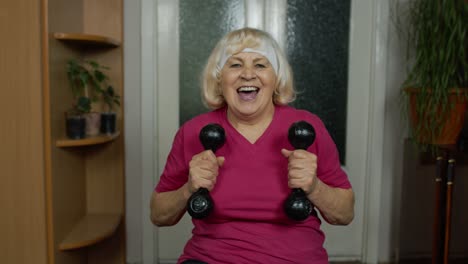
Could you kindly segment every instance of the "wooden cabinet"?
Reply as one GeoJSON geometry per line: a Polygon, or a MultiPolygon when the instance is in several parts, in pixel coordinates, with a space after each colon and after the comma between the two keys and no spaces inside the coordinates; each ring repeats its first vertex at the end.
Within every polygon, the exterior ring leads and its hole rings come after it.
{"type": "Polygon", "coordinates": [[[55,263],[59,264],[90,263],[125,263],[125,203],[123,105],[117,110],[117,128],[119,132],[110,136],[99,136],[77,140],[68,140],[65,136],[65,113],[72,105],[72,96],[66,74],[66,60],[79,57],[93,60],[110,67],[108,74],[115,89],[123,97],[123,50],[122,46],[123,26],[123,0],[78,0],[74,1],[52,0],[31,1],[19,0],[15,1],[5,1],[0,4],[0,33],[5,39],[0,63],[4,104],[0,104],[0,118],[5,121],[0,137],[2,147],[0,161],[3,168],[0,188],[2,216],[0,222],[0,259],[6,263],[55,263]]]}

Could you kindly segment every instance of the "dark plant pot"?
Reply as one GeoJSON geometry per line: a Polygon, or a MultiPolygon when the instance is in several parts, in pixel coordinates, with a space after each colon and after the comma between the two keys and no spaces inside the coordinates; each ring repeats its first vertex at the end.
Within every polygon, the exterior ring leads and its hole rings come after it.
{"type": "Polygon", "coordinates": [[[103,134],[110,135],[115,133],[116,131],[116,113],[111,113],[101,113],[101,121],[100,132],[103,134]]]}
{"type": "Polygon", "coordinates": [[[86,122],[84,117],[80,116],[70,116],[66,118],[66,133],[68,138],[73,139],[81,139],[85,138],[86,134],[86,122]]]}

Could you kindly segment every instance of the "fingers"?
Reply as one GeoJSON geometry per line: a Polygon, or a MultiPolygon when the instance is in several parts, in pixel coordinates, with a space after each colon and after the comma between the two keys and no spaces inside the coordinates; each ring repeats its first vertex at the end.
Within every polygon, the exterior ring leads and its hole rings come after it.
{"type": "Polygon", "coordinates": [[[206,150],[192,157],[192,159],[189,164],[189,189],[191,194],[200,188],[205,188],[211,191],[216,183],[216,179],[218,175],[219,166],[220,168],[224,163],[224,157],[216,157],[211,150],[206,150]]]}
{"type": "Polygon", "coordinates": [[[289,158],[289,156],[294,152],[286,149],[281,149],[281,152],[284,157],[289,158]]]}
{"type": "Polygon", "coordinates": [[[224,163],[225,159],[224,157],[217,157],[217,162],[219,167],[222,167],[224,163]]]}
{"type": "Polygon", "coordinates": [[[293,151],[285,149],[282,149],[281,152],[284,157],[291,159],[291,158],[302,159],[308,158],[309,155],[313,155],[316,156],[314,154],[309,152],[305,150],[298,149],[293,151]]]}
{"type": "Polygon", "coordinates": [[[216,158],[215,154],[210,150],[206,150],[202,152],[193,156],[192,158],[192,162],[194,160],[213,160],[213,162],[216,158]]]}
{"type": "Polygon", "coordinates": [[[284,149],[282,149],[281,152],[284,157],[288,159],[288,184],[289,188],[299,188],[304,190],[308,194],[312,191],[314,184],[316,180],[317,162],[317,157],[315,154],[308,152],[304,150],[296,150],[292,151],[284,149]]]}

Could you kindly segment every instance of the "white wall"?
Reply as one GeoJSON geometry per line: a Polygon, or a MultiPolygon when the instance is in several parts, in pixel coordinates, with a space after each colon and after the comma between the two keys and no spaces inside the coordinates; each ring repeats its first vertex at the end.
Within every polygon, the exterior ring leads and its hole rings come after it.
{"type": "Polygon", "coordinates": [[[385,132],[383,149],[384,157],[384,162],[382,168],[382,197],[381,216],[382,226],[387,226],[386,230],[382,230],[386,241],[382,241],[382,246],[379,250],[379,255],[381,260],[386,260],[392,255],[397,258],[399,257],[399,247],[398,243],[399,235],[401,192],[401,185],[403,173],[403,164],[404,140],[407,136],[407,128],[401,114],[400,88],[406,76],[407,68],[405,45],[406,40],[397,34],[396,18],[397,12],[395,9],[398,4],[400,9],[408,4],[408,0],[391,0],[389,6],[389,14],[388,25],[386,61],[386,76],[385,115],[385,132]]]}
{"type": "Polygon", "coordinates": [[[385,89],[375,89],[384,93],[376,95],[374,110],[379,117],[383,117],[383,133],[382,138],[372,145],[374,153],[380,153],[382,160],[375,173],[380,174],[380,188],[374,191],[380,192],[380,198],[376,215],[379,219],[379,228],[373,231],[378,232],[375,251],[378,261],[382,263],[391,261],[398,257],[398,243],[401,179],[402,173],[403,143],[406,134],[401,120],[399,95],[401,85],[405,75],[405,55],[401,39],[396,35],[395,20],[395,6],[397,2],[402,2],[407,0],[380,1],[376,11],[377,18],[375,26],[374,65],[374,86],[385,85],[385,89]],[[377,114],[383,111],[383,115],[377,114]]]}
{"type": "Polygon", "coordinates": [[[143,206],[141,192],[142,194],[141,139],[141,92],[142,88],[141,75],[141,18],[141,4],[140,0],[124,0],[124,102],[125,144],[126,188],[126,244],[127,248],[126,257],[128,263],[141,263],[142,255],[142,210],[143,206]]]}

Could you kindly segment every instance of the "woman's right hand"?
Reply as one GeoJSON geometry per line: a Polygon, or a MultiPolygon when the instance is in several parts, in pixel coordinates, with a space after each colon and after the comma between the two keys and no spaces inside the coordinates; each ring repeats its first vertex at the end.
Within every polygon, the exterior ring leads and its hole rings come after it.
{"type": "Polygon", "coordinates": [[[206,150],[202,152],[193,156],[189,164],[189,172],[188,187],[191,194],[195,192],[200,188],[205,188],[211,191],[214,187],[216,183],[216,179],[218,175],[219,169],[224,163],[224,157],[216,157],[212,150],[206,150]]]}

